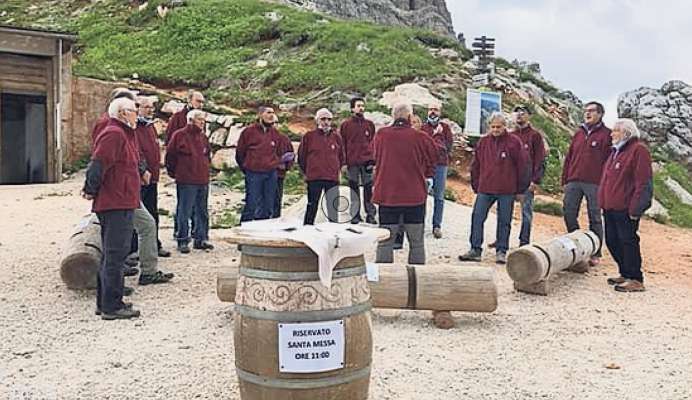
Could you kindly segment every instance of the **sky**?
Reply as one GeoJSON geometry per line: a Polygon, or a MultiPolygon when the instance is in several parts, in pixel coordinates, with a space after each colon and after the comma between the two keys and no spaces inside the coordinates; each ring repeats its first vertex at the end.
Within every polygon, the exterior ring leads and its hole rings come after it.
{"type": "Polygon", "coordinates": [[[604,103],[606,107],[605,122],[611,122],[617,118],[617,95],[643,86],[657,88],[669,80],[678,79],[692,84],[692,0],[655,1],[651,0],[583,0],[579,1],[557,0],[446,0],[456,31],[464,33],[469,48],[474,37],[484,35],[496,38],[496,54],[510,61],[514,59],[537,62],[541,65],[542,75],[561,89],[570,90],[584,101],[595,100],[604,103]]]}

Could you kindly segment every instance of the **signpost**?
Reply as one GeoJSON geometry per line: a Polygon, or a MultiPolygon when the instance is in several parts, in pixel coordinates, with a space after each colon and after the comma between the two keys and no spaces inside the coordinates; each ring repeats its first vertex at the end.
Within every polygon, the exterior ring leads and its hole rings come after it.
{"type": "Polygon", "coordinates": [[[484,35],[478,38],[475,38],[472,44],[473,54],[478,57],[479,65],[478,73],[489,73],[490,71],[488,67],[491,61],[492,56],[494,56],[495,43],[495,39],[487,37],[484,35]]]}

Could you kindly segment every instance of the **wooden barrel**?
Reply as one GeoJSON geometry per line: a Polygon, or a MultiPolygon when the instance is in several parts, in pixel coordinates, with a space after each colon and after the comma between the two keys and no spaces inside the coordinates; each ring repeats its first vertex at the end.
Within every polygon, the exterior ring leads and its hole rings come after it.
{"type": "Polygon", "coordinates": [[[597,235],[590,231],[577,231],[558,237],[545,243],[525,245],[513,251],[508,255],[507,266],[507,271],[512,280],[519,284],[526,285],[546,280],[555,273],[587,262],[591,256],[596,254],[600,246],[600,241],[597,235]]]}
{"type": "Polygon", "coordinates": [[[235,302],[234,341],[236,367],[242,400],[284,399],[288,400],[339,399],[360,400],[368,397],[372,351],[372,339],[370,311],[370,292],[365,275],[366,270],[363,256],[342,259],[335,268],[331,288],[320,284],[318,273],[318,261],[316,255],[306,247],[273,247],[243,244],[235,302]]]}
{"type": "Polygon", "coordinates": [[[69,238],[64,255],[60,263],[60,277],[69,289],[95,289],[97,286],[97,279],[101,258],[101,228],[98,219],[95,214],[90,214],[82,219],[78,225],[74,234],[69,238]]]}
{"type": "MultiPolygon", "coordinates": [[[[378,281],[369,282],[373,307],[382,308],[479,312],[493,312],[497,307],[497,288],[494,269],[478,265],[443,265],[408,266],[394,265],[378,265],[378,281]]],[[[238,266],[232,266],[217,274],[217,295],[221,301],[234,302],[238,277],[238,266]]]]}

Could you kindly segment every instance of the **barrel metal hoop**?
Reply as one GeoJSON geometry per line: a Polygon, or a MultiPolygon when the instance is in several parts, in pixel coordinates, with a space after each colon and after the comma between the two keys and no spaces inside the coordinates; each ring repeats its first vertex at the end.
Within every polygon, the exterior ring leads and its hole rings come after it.
{"type": "Polygon", "coordinates": [[[97,246],[93,244],[89,243],[84,243],[84,246],[92,248],[96,250],[101,254],[103,254],[102,250],[97,246]]]}
{"type": "Polygon", "coordinates": [[[244,244],[241,250],[242,254],[251,256],[268,257],[316,257],[315,253],[308,247],[274,247],[260,246],[244,244]]]}
{"type": "Polygon", "coordinates": [[[539,245],[535,244],[532,245],[540,251],[540,252],[544,254],[548,262],[548,267],[547,267],[545,275],[544,275],[543,279],[547,279],[550,275],[550,274],[552,267],[552,263],[551,258],[548,252],[543,248],[539,245]]]}
{"type": "Polygon", "coordinates": [[[598,252],[599,248],[597,248],[596,244],[593,238],[587,233],[585,233],[585,236],[589,239],[592,244],[592,247],[593,251],[590,255],[590,257],[595,255],[598,252]]]}
{"type": "Polygon", "coordinates": [[[235,369],[239,379],[259,386],[280,389],[293,389],[297,390],[304,389],[316,389],[323,388],[345,384],[362,379],[368,378],[371,372],[371,367],[369,366],[363,368],[346,373],[346,374],[322,378],[307,379],[301,378],[297,379],[275,378],[266,377],[254,374],[240,369],[235,369]]]}
{"type": "MultiPolygon", "coordinates": [[[[241,267],[239,271],[240,275],[251,278],[253,278],[274,281],[320,281],[319,272],[287,272],[271,271],[253,268],[241,267]]],[[[362,275],[366,274],[366,268],[365,265],[356,267],[339,269],[333,271],[332,278],[336,279],[362,275]]]]}
{"type": "Polygon", "coordinates": [[[243,305],[235,304],[235,311],[239,314],[247,317],[264,320],[270,320],[282,322],[316,322],[334,320],[365,312],[371,310],[372,306],[370,301],[366,301],[349,307],[326,310],[294,312],[282,312],[261,310],[243,305]]]}
{"type": "Polygon", "coordinates": [[[417,303],[417,280],[416,271],[414,267],[406,265],[408,277],[408,295],[407,304],[406,308],[411,309],[416,309],[417,303]]]}

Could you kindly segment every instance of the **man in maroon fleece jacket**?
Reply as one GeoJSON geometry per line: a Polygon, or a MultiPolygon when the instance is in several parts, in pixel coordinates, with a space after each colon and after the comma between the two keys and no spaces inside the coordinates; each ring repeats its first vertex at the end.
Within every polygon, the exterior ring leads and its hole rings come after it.
{"type": "Polygon", "coordinates": [[[481,261],[484,226],[489,210],[496,201],[498,203],[497,210],[496,263],[501,264],[506,263],[506,255],[508,250],[512,216],[515,196],[521,200],[530,183],[530,172],[528,160],[528,153],[524,150],[520,139],[506,130],[507,122],[506,117],[500,112],[495,112],[488,117],[489,133],[481,138],[477,144],[471,168],[472,189],[477,195],[473,206],[470,242],[472,248],[465,254],[458,257],[462,261],[481,261]]]}
{"type": "Polygon", "coordinates": [[[437,156],[432,190],[434,199],[434,206],[432,222],[433,232],[433,236],[437,239],[442,238],[441,222],[443,218],[444,198],[449,160],[453,145],[453,136],[450,126],[446,123],[441,121],[441,104],[435,103],[428,106],[428,116],[425,123],[422,126],[422,130],[428,134],[436,142],[438,154],[437,156]]]}
{"type": "MultiPolygon", "coordinates": [[[[597,102],[590,102],[585,105],[584,112],[584,122],[574,135],[563,165],[562,182],[564,189],[563,207],[565,224],[569,233],[579,229],[578,216],[582,198],[586,197],[589,225],[589,229],[595,233],[601,240],[601,247],[603,242],[603,228],[601,212],[598,202],[597,193],[604,165],[611,151],[612,140],[610,136],[611,130],[603,124],[604,106],[597,102]]],[[[591,266],[598,265],[601,255],[600,246],[598,252],[590,261],[591,266]]]]}
{"type": "Polygon", "coordinates": [[[366,223],[376,224],[375,216],[376,210],[372,202],[372,176],[374,161],[371,144],[375,134],[375,124],[364,117],[365,105],[365,99],[358,97],[354,97],[350,101],[352,116],[344,121],[340,127],[339,132],[343,140],[349,181],[351,206],[352,223],[356,224],[362,221],[360,210],[360,186],[363,186],[363,203],[366,213],[366,223]]]}
{"type": "Polygon", "coordinates": [[[174,132],[175,132],[183,128],[188,124],[187,115],[191,110],[200,110],[203,108],[205,101],[204,95],[200,92],[192,90],[188,92],[187,100],[187,104],[179,111],[173,114],[168,122],[164,136],[164,140],[165,144],[168,144],[174,132]]]}
{"type": "Polygon", "coordinates": [[[618,266],[620,276],[607,279],[608,283],[615,286],[615,291],[626,292],[634,292],[645,291],[641,266],[640,238],[637,233],[641,216],[651,206],[653,195],[652,163],[649,151],[639,139],[640,134],[635,123],[629,119],[620,119],[615,124],[611,133],[614,148],[605,165],[599,187],[598,196],[599,203],[604,212],[606,245],[618,266]]]}
{"type": "MultiPolygon", "coordinates": [[[[91,133],[92,143],[92,148],[94,146],[99,133],[103,130],[110,121],[110,117],[107,109],[97,120],[95,123],[91,133]]],[[[127,98],[135,102],[135,96],[133,92],[126,88],[120,87],[112,90],[109,96],[108,103],[106,104],[106,108],[110,105],[112,101],[118,98],[127,98]]]]}
{"type": "Polygon", "coordinates": [[[189,221],[193,217],[195,227],[193,231],[194,238],[193,249],[212,250],[213,246],[208,240],[209,221],[208,206],[210,151],[210,145],[205,134],[206,114],[200,110],[193,110],[188,113],[188,126],[174,132],[167,146],[165,162],[168,173],[176,182],[177,202],[176,213],[178,250],[182,253],[189,253],[190,232],[189,221]]]}
{"type": "Polygon", "coordinates": [[[375,137],[373,144],[376,165],[374,184],[373,202],[379,206],[379,227],[389,229],[391,233],[389,239],[378,244],[376,262],[389,263],[393,262],[393,246],[402,221],[410,245],[408,259],[409,264],[425,264],[424,225],[427,194],[427,186],[426,179],[433,176],[437,155],[436,146],[430,137],[411,127],[412,109],[411,104],[398,104],[393,107],[392,115],[394,120],[393,125],[380,130],[375,137]]]}
{"type": "Polygon", "coordinates": [[[333,116],[329,110],[324,108],[316,111],[315,120],[318,128],[303,135],[298,151],[298,162],[307,184],[308,202],[304,220],[305,226],[314,224],[322,192],[326,199],[327,216],[330,222],[338,222],[338,210],[334,202],[336,198],[336,192],[340,173],[345,161],[344,148],[342,138],[331,126],[333,116]]]}

